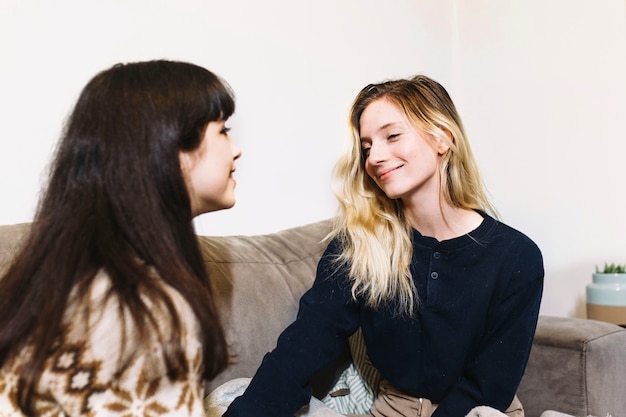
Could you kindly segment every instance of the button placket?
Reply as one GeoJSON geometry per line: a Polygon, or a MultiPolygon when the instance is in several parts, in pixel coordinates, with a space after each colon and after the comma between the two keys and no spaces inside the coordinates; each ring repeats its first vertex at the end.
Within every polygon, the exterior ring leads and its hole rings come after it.
{"type": "Polygon", "coordinates": [[[428,295],[427,305],[434,305],[437,299],[438,287],[438,283],[440,275],[439,273],[441,262],[441,252],[437,251],[435,247],[431,254],[430,260],[429,277],[427,281],[428,295]]]}

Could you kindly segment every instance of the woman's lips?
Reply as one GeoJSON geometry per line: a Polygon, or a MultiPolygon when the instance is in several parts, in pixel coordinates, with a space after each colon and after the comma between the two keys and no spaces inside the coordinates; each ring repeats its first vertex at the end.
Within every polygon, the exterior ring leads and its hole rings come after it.
{"type": "Polygon", "coordinates": [[[384,169],[379,171],[378,173],[378,177],[380,180],[384,180],[390,176],[394,172],[398,169],[402,167],[404,165],[400,165],[393,167],[384,169]]]}

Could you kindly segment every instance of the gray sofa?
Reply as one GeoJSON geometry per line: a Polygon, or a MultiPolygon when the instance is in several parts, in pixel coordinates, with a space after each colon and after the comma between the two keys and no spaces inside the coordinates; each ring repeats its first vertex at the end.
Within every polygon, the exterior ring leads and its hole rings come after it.
{"type": "MultiPolygon", "coordinates": [[[[231,352],[235,355],[235,363],[209,383],[208,391],[233,378],[252,376],[265,353],[273,348],[279,333],[295,318],[299,297],[313,282],[317,262],[325,247],[323,239],[329,230],[330,220],[326,220],[266,235],[215,237],[199,236],[206,263],[215,291],[216,301],[221,314],[231,352]]],[[[524,404],[527,417],[539,417],[545,410],[554,410],[575,416],[626,417],[626,329],[607,323],[582,319],[541,316],[527,369],[517,395],[524,404]]],[[[28,229],[28,224],[0,225],[0,271],[6,268],[21,238],[28,229]]],[[[333,366],[316,376],[313,385],[314,394],[319,397],[324,395],[339,374],[350,363],[349,350],[333,366]]]]}

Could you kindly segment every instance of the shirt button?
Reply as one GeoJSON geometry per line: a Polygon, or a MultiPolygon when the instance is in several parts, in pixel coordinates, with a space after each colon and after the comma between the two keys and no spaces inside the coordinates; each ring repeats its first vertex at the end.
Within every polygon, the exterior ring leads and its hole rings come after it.
{"type": "Polygon", "coordinates": [[[431,278],[433,279],[437,279],[438,277],[438,273],[436,272],[431,272],[431,278]]]}
{"type": "Polygon", "coordinates": [[[441,255],[439,252],[434,252],[433,254],[433,258],[436,259],[440,259],[441,255]]]}

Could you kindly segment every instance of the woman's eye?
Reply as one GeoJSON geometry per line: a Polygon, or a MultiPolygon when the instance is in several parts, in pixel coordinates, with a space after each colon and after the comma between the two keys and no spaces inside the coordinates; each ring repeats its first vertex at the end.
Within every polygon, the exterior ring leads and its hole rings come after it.
{"type": "Polygon", "coordinates": [[[393,133],[395,134],[391,134],[388,136],[388,140],[392,140],[395,139],[401,135],[398,133],[393,133]]]}
{"type": "Polygon", "coordinates": [[[362,148],[362,153],[363,159],[367,159],[368,155],[369,157],[370,149],[372,148],[367,147],[369,148],[362,148]]]}
{"type": "Polygon", "coordinates": [[[227,126],[223,127],[221,131],[219,132],[223,135],[227,135],[228,133],[231,129],[230,127],[225,127],[227,126]]]}

